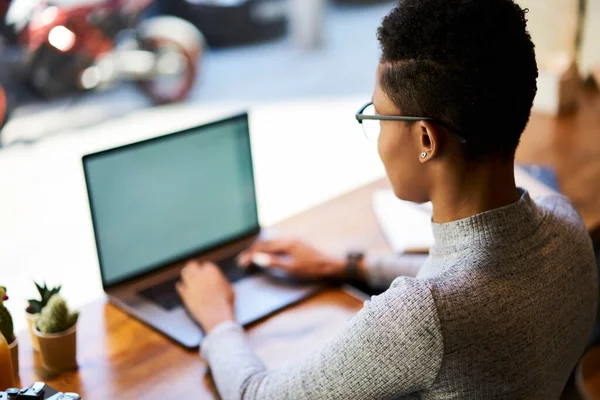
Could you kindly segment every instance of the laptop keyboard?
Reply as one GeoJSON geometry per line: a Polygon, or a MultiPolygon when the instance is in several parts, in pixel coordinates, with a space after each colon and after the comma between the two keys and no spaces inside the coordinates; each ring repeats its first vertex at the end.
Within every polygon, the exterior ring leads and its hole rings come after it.
{"type": "MultiPolygon", "coordinates": [[[[183,304],[176,290],[175,285],[179,280],[179,276],[175,278],[145,289],[139,292],[141,296],[157,304],[167,310],[171,310],[183,304]]],[[[250,275],[253,273],[253,269],[244,270],[238,267],[236,261],[237,255],[229,258],[222,260],[217,263],[226,277],[233,283],[237,282],[241,279],[250,275]]]]}

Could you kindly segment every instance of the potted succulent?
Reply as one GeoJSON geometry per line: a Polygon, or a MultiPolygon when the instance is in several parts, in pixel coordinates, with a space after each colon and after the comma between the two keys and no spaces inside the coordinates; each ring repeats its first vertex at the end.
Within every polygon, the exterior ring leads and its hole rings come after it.
{"type": "Polygon", "coordinates": [[[41,357],[43,363],[46,368],[51,371],[60,372],[72,370],[77,368],[76,352],[77,348],[76,343],[76,330],[79,313],[77,311],[71,312],[63,298],[60,295],[56,294],[49,299],[48,303],[34,321],[34,334],[38,337],[41,357]]]}
{"type": "Polygon", "coordinates": [[[34,283],[40,295],[40,299],[32,299],[28,300],[29,304],[25,311],[29,332],[34,350],[39,351],[39,342],[37,337],[34,333],[33,326],[33,322],[38,314],[40,314],[42,310],[47,304],[51,297],[60,292],[61,286],[49,289],[45,282],[43,286],[34,281],[34,283]]]}
{"type": "Polygon", "coordinates": [[[12,317],[8,310],[4,305],[4,301],[8,300],[7,291],[5,287],[0,286],[0,334],[2,334],[8,343],[11,355],[11,358],[15,380],[18,380],[19,370],[18,345],[18,341],[14,333],[14,327],[12,317]]]}

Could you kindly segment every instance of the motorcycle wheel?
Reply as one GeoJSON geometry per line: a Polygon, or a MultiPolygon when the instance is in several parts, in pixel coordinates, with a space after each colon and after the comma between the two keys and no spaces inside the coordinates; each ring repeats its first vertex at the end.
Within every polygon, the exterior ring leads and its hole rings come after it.
{"type": "Polygon", "coordinates": [[[202,58],[204,43],[204,39],[199,31],[192,24],[175,17],[161,16],[148,19],[138,26],[138,36],[141,48],[157,54],[173,53],[177,55],[183,64],[183,71],[177,76],[170,77],[158,75],[150,79],[136,81],[138,85],[154,104],[159,105],[181,101],[187,98],[195,82],[199,70],[198,65],[202,58]],[[173,81],[165,82],[165,78],[173,78],[173,81]]]}

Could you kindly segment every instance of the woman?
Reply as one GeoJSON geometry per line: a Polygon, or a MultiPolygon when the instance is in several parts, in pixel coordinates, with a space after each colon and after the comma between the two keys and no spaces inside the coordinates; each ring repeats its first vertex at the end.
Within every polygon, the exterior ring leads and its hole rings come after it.
{"type": "Polygon", "coordinates": [[[432,399],[557,399],[584,348],[593,323],[596,304],[596,277],[592,244],[580,217],[564,197],[554,196],[532,200],[526,191],[514,186],[514,154],[529,117],[536,90],[537,65],[523,10],[511,0],[403,0],[384,20],[378,34],[382,51],[372,103],[356,116],[365,125],[375,120],[379,154],[398,198],[415,202],[432,201],[435,244],[414,278],[406,276],[392,263],[373,262],[353,256],[348,260],[336,260],[302,243],[279,240],[257,243],[239,258],[246,265],[256,252],[269,254],[271,268],[280,268],[292,274],[320,278],[356,273],[371,282],[392,284],[382,295],[372,298],[335,339],[299,364],[281,371],[267,371],[245,339],[242,328],[234,322],[231,286],[214,265],[192,263],[183,270],[178,290],[190,312],[208,332],[201,352],[210,365],[219,391],[225,399],[417,398],[432,399]]]}

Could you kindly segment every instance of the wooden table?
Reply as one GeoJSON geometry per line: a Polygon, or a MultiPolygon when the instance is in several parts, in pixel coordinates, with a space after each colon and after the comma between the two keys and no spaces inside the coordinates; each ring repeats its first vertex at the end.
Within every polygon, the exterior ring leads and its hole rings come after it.
{"type": "MultiPolygon", "coordinates": [[[[196,353],[184,350],[102,300],[98,300],[83,309],[78,330],[79,372],[65,373],[59,377],[48,376],[40,369],[38,356],[33,353],[26,333],[19,335],[20,344],[21,378],[25,384],[41,379],[60,390],[80,392],[86,400],[117,398],[128,399],[215,398],[215,392],[205,364],[196,353]]],[[[516,158],[519,162],[551,165],[556,168],[561,189],[574,203],[582,215],[588,228],[600,223],[600,96],[596,93],[585,93],[580,111],[556,120],[548,117],[534,116],[524,136],[516,158]]],[[[346,321],[360,309],[362,302],[339,290],[329,290],[249,328],[250,342],[269,368],[275,368],[287,365],[306,356],[308,352],[315,350],[342,328],[346,321]]],[[[383,179],[287,220],[276,227],[278,235],[299,237],[324,247],[327,251],[341,253],[353,247],[380,253],[389,251],[371,210],[371,193],[377,188],[389,187],[383,179]]]]}
{"type": "MultiPolygon", "coordinates": [[[[62,391],[74,391],[81,394],[85,400],[126,399],[164,399],[187,398],[203,399],[214,398],[216,394],[204,363],[197,352],[185,350],[103,300],[99,300],[83,308],[78,326],[78,351],[79,371],[62,374],[58,377],[48,375],[40,366],[39,356],[33,352],[27,332],[20,335],[21,380],[25,385],[40,379],[62,391]]],[[[361,308],[362,302],[340,290],[332,289],[309,299],[251,327],[248,332],[251,343],[268,367],[275,368],[287,365],[303,358],[309,352],[317,349],[342,328],[348,319],[361,308]]],[[[342,252],[350,246],[366,246],[374,250],[387,251],[387,246],[379,230],[370,206],[371,193],[375,188],[388,186],[384,181],[379,181],[287,220],[275,228],[278,234],[300,237],[315,243],[328,243],[328,250],[342,252]]]]}

